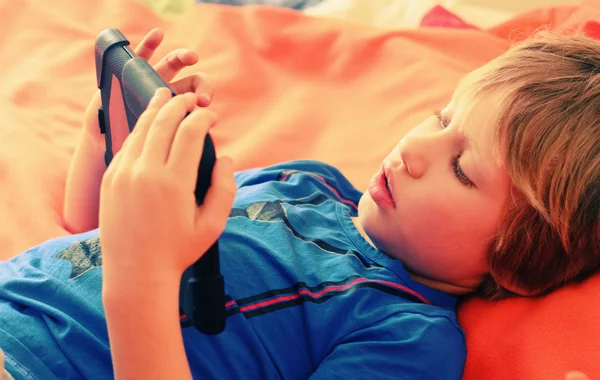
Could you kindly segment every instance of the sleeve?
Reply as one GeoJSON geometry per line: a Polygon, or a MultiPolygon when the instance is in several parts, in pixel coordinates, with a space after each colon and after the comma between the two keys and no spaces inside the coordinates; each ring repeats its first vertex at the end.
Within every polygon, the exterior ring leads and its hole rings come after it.
{"type": "Polygon", "coordinates": [[[112,371],[108,341],[101,296],[101,252],[96,230],[84,234],[64,236],[43,243],[7,261],[0,262],[0,347],[4,352],[4,362],[6,369],[16,380],[47,379],[103,378],[109,378],[112,371]]]}
{"type": "Polygon", "coordinates": [[[417,314],[413,314],[394,320],[387,319],[350,334],[344,341],[332,350],[309,379],[313,380],[354,379],[395,379],[444,380],[461,379],[463,372],[466,353],[464,334],[454,320],[442,317],[433,318],[417,314]]]}

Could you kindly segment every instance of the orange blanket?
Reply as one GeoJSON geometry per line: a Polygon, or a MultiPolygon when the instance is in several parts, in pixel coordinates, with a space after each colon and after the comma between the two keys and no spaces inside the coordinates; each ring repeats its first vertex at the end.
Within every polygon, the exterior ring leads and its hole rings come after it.
{"type": "MultiPolygon", "coordinates": [[[[509,46],[508,38],[515,29],[523,36],[550,20],[559,28],[581,28],[589,18],[600,17],[600,6],[594,5],[537,10],[489,31],[427,28],[418,30],[386,31],[338,20],[310,18],[291,10],[252,7],[232,8],[204,5],[177,19],[162,18],[135,0],[72,1],[68,0],[21,0],[0,2],[0,258],[6,258],[47,239],[66,233],[61,226],[61,211],[66,173],[86,104],[95,90],[93,43],[99,30],[117,26],[135,45],[151,27],[162,27],[166,32],[166,42],[157,56],[182,45],[196,50],[202,58],[196,68],[211,74],[217,86],[213,108],[222,118],[213,135],[219,153],[233,155],[238,170],[298,158],[319,159],[340,167],[358,188],[363,188],[383,157],[407,130],[449,99],[454,86],[463,74],[496,56],[509,46]]],[[[581,285],[565,289],[540,300],[510,300],[493,304],[474,299],[462,306],[460,315],[468,336],[468,360],[464,379],[561,379],[565,371],[576,368],[600,379],[600,330],[594,324],[600,316],[600,276],[581,285]]]]}

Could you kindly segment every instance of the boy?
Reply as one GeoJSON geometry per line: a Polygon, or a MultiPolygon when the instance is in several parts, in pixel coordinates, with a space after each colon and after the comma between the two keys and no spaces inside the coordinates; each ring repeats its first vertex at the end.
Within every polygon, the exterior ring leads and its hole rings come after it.
{"type": "MultiPolygon", "coordinates": [[[[90,104],[82,137],[70,171],[65,204],[65,222],[73,233],[95,228],[99,208],[99,229],[47,242],[0,266],[0,346],[5,350],[7,368],[17,378],[230,378],[298,379],[369,378],[460,379],[466,354],[463,335],[455,318],[456,296],[480,291],[491,297],[541,294],[597,271],[599,261],[598,226],[600,163],[596,122],[600,117],[596,68],[600,67],[600,47],[594,41],[580,37],[545,37],[528,41],[464,78],[448,106],[406,135],[384,161],[363,195],[334,168],[307,160],[239,173],[234,179],[229,159],[217,160],[212,187],[202,208],[194,205],[193,188],[204,135],[215,122],[215,115],[200,108],[209,103],[197,76],[174,84],[179,93],[193,91],[171,99],[165,91],[159,91],[105,174],[102,165],[103,146],[95,119],[96,99],[90,104]],[[178,315],[178,290],[181,273],[223,232],[220,238],[222,269],[226,282],[228,319],[226,331],[216,336],[203,336],[178,315]]],[[[196,62],[192,54],[172,53],[156,69],[168,81],[184,66],[196,62]]],[[[163,36],[155,30],[139,45],[138,55],[149,58],[163,36]]]]}

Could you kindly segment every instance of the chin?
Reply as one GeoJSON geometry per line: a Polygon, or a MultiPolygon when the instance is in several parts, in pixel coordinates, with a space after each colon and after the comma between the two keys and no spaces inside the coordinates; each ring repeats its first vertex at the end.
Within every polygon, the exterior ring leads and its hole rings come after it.
{"type": "Polygon", "coordinates": [[[388,246],[386,236],[391,236],[389,229],[391,224],[379,210],[378,206],[373,201],[368,194],[364,194],[359,201],[358,210],[360,224],[370,243],[379,250],[391,256],[387,251],[386,246],[388,246]]]}

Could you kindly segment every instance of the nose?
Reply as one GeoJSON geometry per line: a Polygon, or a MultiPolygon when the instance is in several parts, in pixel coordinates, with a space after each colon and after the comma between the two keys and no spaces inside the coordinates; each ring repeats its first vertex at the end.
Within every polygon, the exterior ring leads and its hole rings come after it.
{"type": "Polygon", "coordinates": [[[433,135],[425,134],[421,134],[417,135],[407,135],[401,140],[399,148],[400,153],[400,157],[405,165],[408,172],[412,177],[417,179],[422,177],[427,171],[432,163],[433,155],[435,155],[435,138],[433,135]]]}

